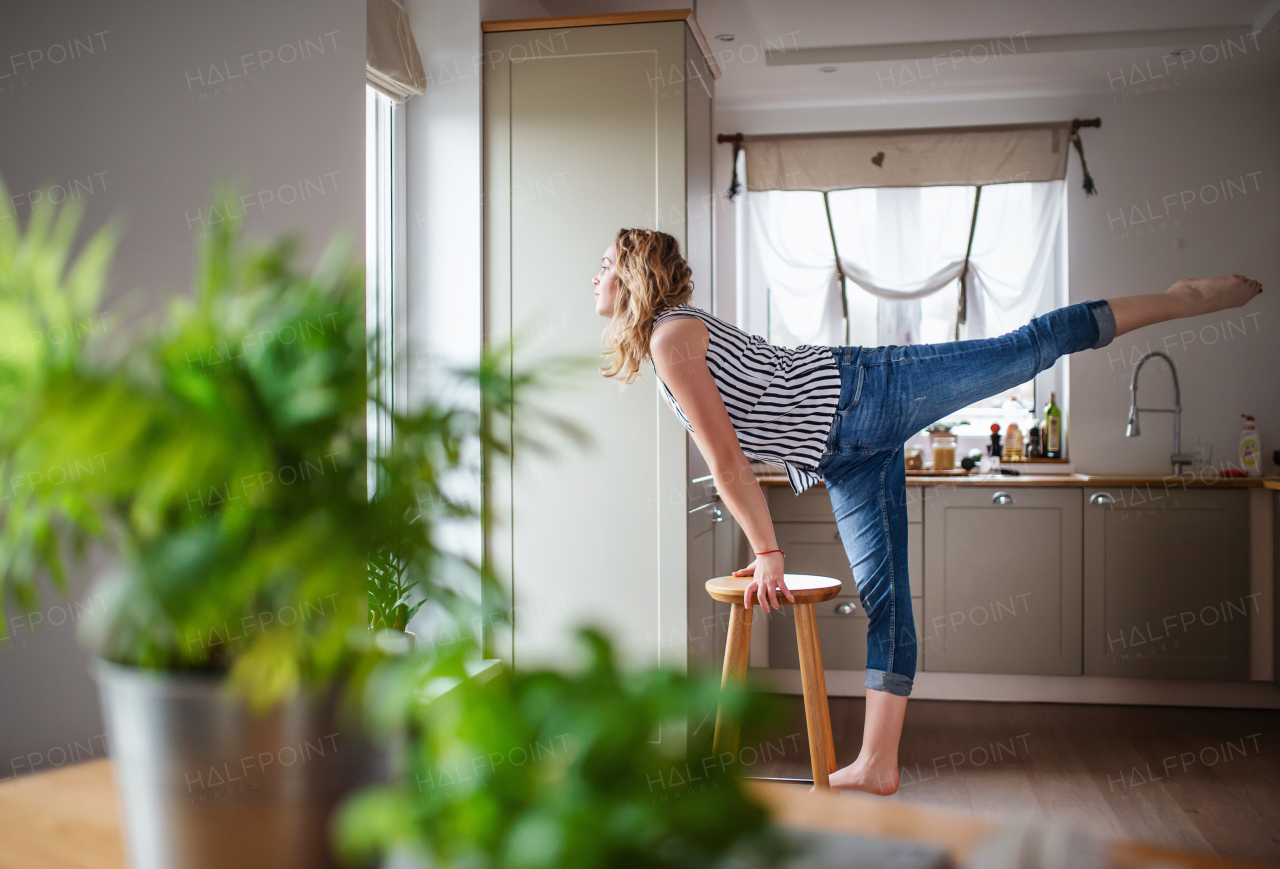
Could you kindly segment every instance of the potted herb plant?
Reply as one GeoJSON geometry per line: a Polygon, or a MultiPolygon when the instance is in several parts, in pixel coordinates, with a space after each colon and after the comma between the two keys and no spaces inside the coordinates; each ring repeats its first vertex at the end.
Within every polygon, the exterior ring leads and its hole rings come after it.
{"type": "Polygon", "coordinates": [[[0,458],[6,478],[42,479],[8,495],[0,541],[0,601],[31,608],[44,575],[65,591],[64,556],[92,538],[116,556],[116,567],[99,579],[107,605],[81,627],[97,658],[96,671],[123,810],[128,851],[134,869],[241,866],[327,866],[329,811],[350,787],[378,776],[380,761],[344,700],[386,653],[369,627],[402,630],[415,610],[411,590],[451,608],[463,603],[433,579],[446,556],[432,542],[437,519],[472,515],[472,507],[449,498],[439,481],[463,463],[464,444],[480,436],[486,449],[502,449],[480,426],[481,417],[508,414],[518,387],[493,354],[465,376],[480,397],[474,408],[433,404],[392,415],[394,442],[376,461],[377,494],[370,498],[365,434],[371,359],[367,350],[362,268],[335,244],[308,274],[298,268],[295,240],[248,246],[233,220],[214,225],[202,243],[191,297],[171,300],[157,320],[108,332],[75,328],[97,314],[118,232],[109,224],[72,256],[80,209],[39,204],[23,229],[0,188],[0,339],[37,334],[0,361],[0,458]],[[95,456],[94,474],[76,472],[95,456]]]}
{"type": "Polygon", "coordinates": [[[403,553],[387,547],[369,555],[369,582],[370,629],[389,632],[391,637],[382,642],[399,644],[398,634],[407,639],[406,647],[411,647],[416,641],[414,634],[407,630],[408,624],[427,601],[426,597],[421,597],[414,603],[414,591],[421,584],[416,580],[410,580],[407,575],[409,563],[403,553]]]}
{"type": "Polygon", "coordinates": [[[925,433],[929,435],[931,448],[936,437],[953,436],[953,429],[970,424],[966,421],[950,422],[950,423],[940,422],[934,423],[930,425],[925,429],[925,433]]]}
{"type": "MultiPolygon", "coordinates": [[[[742,789],[738,754],[713,751],[708,740],[721,690],[713,676],[691,677],[660,669],[626,670],[618,665],[608,639],[590,629],[579,633],[588,650],[586,665],[577,671],[502,670],[486,680],[464,678],[464,651],[430,652],[386,662],[368,686],[376,726],[408,736],[404,768],[394,781],[369,788],[343,805],[336,832],[342,851],[351,858],[398,858],[397,865],[473,867],[477,869],[606,869],[618,866],[689,867],[770,865],[788,848],[764,809],[742,789]],[[692,736],[687,750],[669,748],[675,740],[657,740],[658,733],[687,728],[692,736]],[[441,686],[423,695],[421,685],[441,686]]],[[[748,724],[744,745],[777,723],[777,707],[739,688],[725,694],[726,711],[748,724]]]]}

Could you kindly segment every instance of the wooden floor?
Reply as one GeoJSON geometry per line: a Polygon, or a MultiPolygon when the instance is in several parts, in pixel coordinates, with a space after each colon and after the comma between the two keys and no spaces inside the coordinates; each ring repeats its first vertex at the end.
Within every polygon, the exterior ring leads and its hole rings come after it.
{"type": "MultiPolygon", "coordinates": [[[[1125,838],[1232,858],[1280,865],[1280,711],[966,702],[920,700],[909,703],[900,753],[901,786],[890,798],[1005,820],[1070,821],[1101,838],[1125,838]]],[[[810,777],[807,741],[801,697],[785,697],[792,723],[783,739],[756,746],[759,761],[747,745],[740,756],[750,776],[810,777]]],[[[838,765],[855,760],[861,741],[864,701],[860,698],[831,698],[830,707],[838,765]]]]}

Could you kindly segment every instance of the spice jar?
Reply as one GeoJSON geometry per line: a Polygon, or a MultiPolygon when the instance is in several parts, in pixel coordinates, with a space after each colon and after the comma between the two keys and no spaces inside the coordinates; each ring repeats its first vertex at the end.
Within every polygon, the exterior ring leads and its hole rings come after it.
{"type": "Polygon", "coordinates": [[[922,471],[924,468],[923,447],[916,445],[908,445],[905,449],[905,470],[911,470],[922,471]]]}

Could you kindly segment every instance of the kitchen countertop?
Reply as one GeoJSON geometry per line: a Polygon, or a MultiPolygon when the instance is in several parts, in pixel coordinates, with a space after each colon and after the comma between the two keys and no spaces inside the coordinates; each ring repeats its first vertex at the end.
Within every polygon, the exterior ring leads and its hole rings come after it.
{"type": "MultiPolygon", "coordinates": [[[[908,473],[906,486],[1023,487],[1079,487],[1102,488],[1139,486],[1172,489],[1179,488],[1250,488],[1263,487],[1280,490],[1280,477],[1222,477],[1205,481],[1188,475],[1183,477],[1152,475],[1097,475],[1073,473],[1053,475],[1024,473],[1019,476],[965,474],[943,475],[908,473]]],[[[765,474],[756,476],[761,485],[789,486],[787,478],[784,474],[765,474]]]]}

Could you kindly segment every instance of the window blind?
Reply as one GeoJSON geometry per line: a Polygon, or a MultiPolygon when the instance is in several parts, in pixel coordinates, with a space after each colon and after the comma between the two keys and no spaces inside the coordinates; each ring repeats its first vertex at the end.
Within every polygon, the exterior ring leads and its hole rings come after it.
{"type": "Polygon", "coordinates": [[[367,39],[366,68],[368,84],[392,99],[402,101],[413,95],[424,93],[426,85],[426,78],[420,55],[412,32],[406,11],[393,0],[367,0],[367,39]]]}
{"type": "Polygon", "coordinates": [[[1076,134],[1076,121],[1027,124],[881,131],[722,137],[739,145],[746,153],[746,178],[749,191],[790,190],[830,191],[871,187],[968,186],[1060,180],[1065,179],[1068,151],[1076,134]]]}

